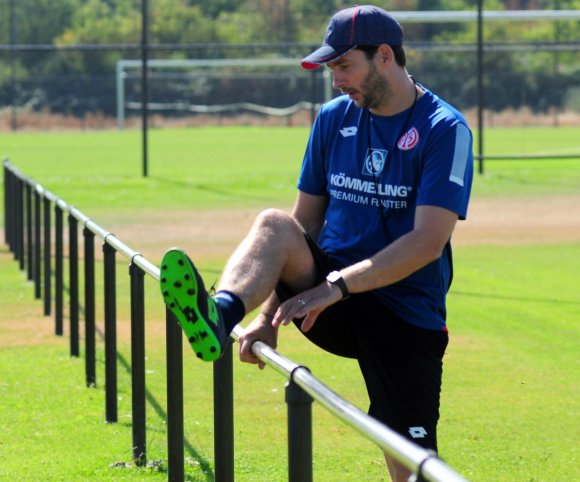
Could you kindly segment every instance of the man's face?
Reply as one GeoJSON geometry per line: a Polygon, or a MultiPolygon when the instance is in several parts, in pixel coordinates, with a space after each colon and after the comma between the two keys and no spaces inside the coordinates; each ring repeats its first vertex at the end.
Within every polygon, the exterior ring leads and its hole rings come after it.
{"type": "Polygon", "coordinates": [[[348,94],[358,108],[378,109],[388,96],[390,91],[386,80],[380,73],[373,60],[368,60],[364,52],[354,49],[336,60],[327,64],[333,73],[333,88],[340,89],[343,94],[348,94]]]}

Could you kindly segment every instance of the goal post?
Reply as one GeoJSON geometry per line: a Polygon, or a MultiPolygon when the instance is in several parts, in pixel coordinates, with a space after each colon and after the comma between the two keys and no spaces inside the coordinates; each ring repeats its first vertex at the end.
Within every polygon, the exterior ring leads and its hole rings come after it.
{"type": "MultiPolygon", "coordinates": [[[[236,59],[154,59],[148,60],[147,65],[149,69],[160,72],[160,76],[164,76],[163,72],[188,71],[192,74],[186,80],[192,80],[195,76],[207,78],[211,77],[219,79],[223,76],[223,69],[254,69],[254,74],[244,74],[248,77],[261,75],[255,70],[278,68],[289,79],[300,77],[322,76],[323,82],[323,102],[332,99],[332,82],[330,74],[325,68],[318,71],[303,71],[300,67],[301,58],[238,58],[236,59]]],[[[246,110],[268,115],[289,115],[301,109],[318,107],[316,103],[312,101],[302,100],[291,105],[277,108],[262,104],[246,101],[210,105],[206,104],[200,105],[180,101],[172,102],[162,102],[148,101],[148,108],[153,110],[170,109],[198,113],[209,113],[232,112],[236,110],[246,110]]],[[[117,127],[122,130],[125,125],[127,108],[136,109],[141,108],[141,102],[127,101],[126,82],[130,71],[141,70],[143,65],[142,60],[133,60],[123,59],[116,62],[117,127]]]]}

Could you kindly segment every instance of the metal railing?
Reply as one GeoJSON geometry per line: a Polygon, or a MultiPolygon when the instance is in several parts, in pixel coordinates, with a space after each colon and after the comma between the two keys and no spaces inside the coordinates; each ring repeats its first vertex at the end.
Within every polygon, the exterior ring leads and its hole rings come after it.
{"type": "MultiPolygon", "coordinates": [[[[130,296],[133,459],[138,466],[146,463],[145,305],[144,276],[148,275],[159,281],[160,269],[82,213],[25,175],[5,159],[3,166],[5,242],[23,270],[34,284],[35,299],[44,299],[44,315],[50,315],[52,310],[51,295],[52,251],[51,206],[54,207],[55,286],[54,299],[55,334],[63,335],[64,288],[64,216],[66,212],[68,225],[70,356],[79,357],[79,267],[78,230],[81,225],[84,242],[84,293],[86,384],[90,387],[96,385],[95,354],[95,236],[102,240],[104,276],[104,318],[106,422],[117,422],[116,273],[115,254],[119,253],[129,260],[130,296]]],[[[255,342],[251,350],[262,361],[287,379],[285,398],[288,408],[288,479],[293,482],[306,482],[312,480],[312,403],[314,399],[337,417],[414,472],[416,481],[457,482],[466,481],[438,458],[435,453],[417,446],[343,399],[315,377],[308,368],[290,360],[262,342],[255,342]]],[[[184,480],[184,449],[182,332],[171,313],[166,310],[167,427],[168,480],[179,481],[184,480]]],[[[214,472],[216,482],[234,481],[233,376],[232,344],[228,343],[223,358],[214,363],[213,385],[214,399],[214,472]]],[[[235,327],[231,340],[238,340],[244,329],[235,327]]]]}

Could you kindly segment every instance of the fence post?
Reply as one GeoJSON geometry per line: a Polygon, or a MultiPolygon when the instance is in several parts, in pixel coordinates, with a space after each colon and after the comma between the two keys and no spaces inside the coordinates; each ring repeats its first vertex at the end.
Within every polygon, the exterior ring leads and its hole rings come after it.
{"type": "Polygon", "coordinates": [[[44,315],[48,316],[51,312],[51,235],[51,219],[50,200],[44,196],[43,201],[43,206],[44,220],[43,224],[44,234],[44,309],[44,315]]]}
{"type": "Polygon", "coordinates": [[[145,371],[145,331],[144,326],[145,322],[144,283],[144,271],[132,261],[129,267],[131,299],[131,356],[132,378],[132,424],[133,446],[133,460],[138,467],[146,464],[146,394],[145,371]]]}
{"type": "Polygon", "coordinates": [[[33,271],[34,287],[35,299],[41,299],[41,223],[41,202],[39,190],[35,188],[34,193],[34,267],[33,271]]]}
{"type": "Polygon", "coordinates": [[[91,387],[96,386],[96,355],[95,332],[95,266],[94,243],[94,234],[85,226],[83,230],[84,244],[84,268],[85,290],[85,364],[86,386],[91,387]]]}
{"type": "Polygon", "coordinates": [[[17,196],[17,180],[15,176],[8,168],[5,161],[4,171],[5,179],[5,207],[6,225],[5,232],[7,236],[7,241],[11,251],[14,255],[14,259],[18,259],[18,224],[19,208],[17,196]]]}
{"type": "Polygon", "coordinates": [[[33,279],[33,250],[32,223],[32,189],[30,184],[26,183],[26,241],[26,247],[27,279],[31,282],[33,279]]]}
{"type": "Polygon", "coordinates": [[[22,272],[25,268],[24,261],[24,222],[25,224],[24,215],[24,181],[14,176],[14,190],[17,212],[15,223],[16,232],[15,233],[16,239],[15,239],[17,248],[14,253],[16,258],[19,262],[19,268],[22,272]]]}
{"type": "Polygon", "coordinates": [[[234,418],[233,395],[233,368],[232,341],[229,337],[222,357],[214,363],[213,372],[214,414],[214,447],[215,469],[215,480],[222,482],[234,482],[234,418]]]}
{"type": "Polygon", "coordinates": [[[3,175],[4,197],[4,221],[5,231],[4,229],[5,244],[9,246],[11,252],[14,250],[13,237],[14,230],[13,229],[13,217],[14,207],[12,203],[13,199],[12,188],[12,175],[7,164],[7,159],[4,159],[3,164],[3,175]]]}
{"type": "Polygon", "coordinates": [[[310,96],[311,100],[310,117],[311,125],[315,125],[314,124],[316,117],[317,83],[317,73],[318,75],[317,69],[312,69],[310,79],[310,96]]]}
{"type": "Polygon", "coordinates": [[[310,482],[313,480],[312,469],[312,406],[313,398],[309,395],[293,381],[291,375],[290,380],[286,386],[285,396],[288,409],[288,458],[289,482],[310,482]]]}
{"type": "Polygon", "coordinates": [[[70,311],[69,315],[70,319],[70,355],[73,357],[78,357],[80,353],[79,346],[79,299],[78,276],[78,220],[70,213],[68,217],[69,237],[69,303],[70,311]]]}
{"type": "Polygon", "coordinates": [[[167,374],[167,425],[168,433],[167,437],[168,443],[168,480],[172,482],[181,482],[184,478],[184,459],[183,394],[183,360],[182,331],[172,313],[166,308],[166,352],[167,374]]]}
{"type": "Polygon", "coordinates": [[[484,107],[485,109],[484,100],[484,77],[485,73],[484,56],[483,5],[483,0],[477,0],[477,94],[478,98],[477,105],[478,144],[478,170],[479,174],[484,174],[484,107]]]}
{"type": "Polygon", "coordinates": [[[63,294],[64,290],[63,281],[63,211],[57,202],[54,207],[55,213],[55,334],[61,336],[63,335],[63,294]]]}
{"type": "Polygon", "coordinates": [[[106,243],[106,237],[103,245],[104,259],[104,293],[105,339],[105,377],[106,399],[106,421],[110,423],[117,423],[117,375],[116,354],[117,350],[116,343],[116,277],[115,256],[116,252],[114,248],[106,243]]]}

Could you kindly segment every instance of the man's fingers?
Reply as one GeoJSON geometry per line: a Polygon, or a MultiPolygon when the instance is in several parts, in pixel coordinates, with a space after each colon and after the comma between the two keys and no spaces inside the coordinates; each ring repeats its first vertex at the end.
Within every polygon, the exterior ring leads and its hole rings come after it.
{"type": "Polygon", "coordinates": [[[310,312],[306,317],[302,323],[300,328],[302,332],[306,332],[310,330],[313,326],[319,314],[319,312],[310,312]]]}
{"type": "Polygon", "coordinates": [[[253,344],[257,341],[259,341],[275,349],[277,345],[276,341],[269,341],[262,339],[258,337],[253,337],[247,338],[240,339],[239,357],[240,361],[253,364],[258,364],[261,369],[265,368],[265,364],[257,357],[253,354],[252,349],[253,344]]]}
{"type": "Polygon", "coordinates": [[[258,363],[258,359],[251,351],[251,347],[255,339],[243,339],[240,344],[239,357],[242,362],[250,363],[254,364],[258,363]]]}
{"type": "Polygon", "coordinates": [[[281,324],[286,325],[290,324],[295,319],[302,318],[308,314],[308,302],[305,300],[303,295],[298,295],[281,304],[276,313],[272,322],[272,325],[276,327],[280,326],[281,324]]]}

